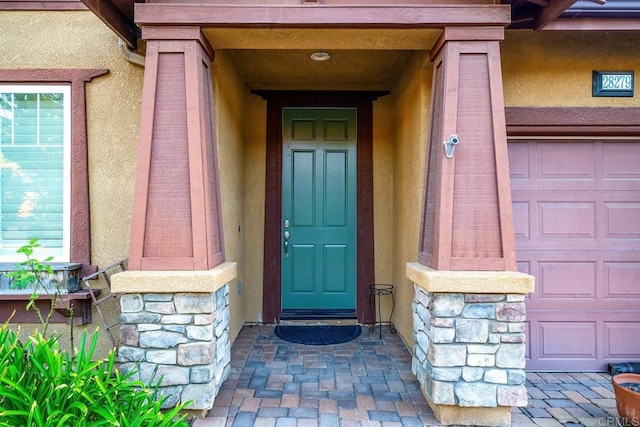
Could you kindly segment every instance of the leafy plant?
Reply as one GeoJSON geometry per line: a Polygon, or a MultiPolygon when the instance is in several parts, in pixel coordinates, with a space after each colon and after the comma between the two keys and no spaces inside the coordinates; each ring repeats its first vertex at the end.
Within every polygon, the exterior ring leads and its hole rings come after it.
{"type": "Polygon", "coordinates": [[[187,427],[186,414],[181,414],[188,403],[179,404],[166,411],[161,408],[167,397],[159,393],[158,386],[133,379],[137,372],[133,369],[124,374],[116,368],[116,350],[111,350],[106,358],[93,360],[99,334],[95,332],[88,343],[86,331],[82,333],[78,350],[68,352],[59,348],[58,336],[47,336],[47,328],[59,304],[71,313],[71,348],[74,349],[73,320],[73,306],[63,300],[57,288],[51,296],[51,307],[48,314],[43,314],[36,302],[41,292],[50,293],[43,280],[53,272],[50,266],[51,257],[41,261],[33,256],[35,250],[41,246],[36,238],[16,251],[25,255],[26,260],[18,264],[18,269],[8,274],[15,288],[33,287],[27,307],[34,310],[43,326],[43,331],[32,333],[24,343],[19,339],[19,334],[9,329],[6,322],[0,329],[0,427],[18,426],[23,427],[110,426],[133,427],[187,427]]]}
{"type": "Polygon", "coordinates": [[[62,304],[70,313],[71,320],[70,324],[71,345],[73,348],[73,307],[70,303],[66,304],[60,296],[59,288],[51,297],[51,305],[48,313],[45,316],[35,302],[38,300],[40,290],[48,294],[49,291],[43,282],[43,276],[50,275],[54,275],[53,271],[48,263],[53,260],[53,257],[49,257],[41,261],[33,256],[34,250],[41,247],[39,239],[33,238],[26,244],[20,247],[16,252],[25,255],[26,259],[18,264],[16,270],[6,274],[12,281],[12,287],[22,289],[29,287],[33,287],[29,302],[27,303],[26,310],[33,309],[36,313],[43,326],[43,336],[47,334],[48,326],[58,304],[62,304]]]}
{"type": "Polygon", "coordinates": [[[167,411],[162,411],[162,405],[166,398],[158,393],[158,387],[145,384],[141,381],[134,381],[135,369],[123,375],[116,368],[116,357],[113,349],[105,359],[92,361],[98,337],[95,332],[89,344],[85,332],[81,335],[79,348],[73,356],[59,349],[57,337],[47,337],[37,332],[29,337],[27,342],[23,343],[19,340],[19,334],[11,331],[6,323],[0,330],[0,426],[49,427],[76,426],[166,427],[171,426],[184,427],[189,425],[185,420],[186,414],[180,414],[186,404],[179,404],[167,411]]]}

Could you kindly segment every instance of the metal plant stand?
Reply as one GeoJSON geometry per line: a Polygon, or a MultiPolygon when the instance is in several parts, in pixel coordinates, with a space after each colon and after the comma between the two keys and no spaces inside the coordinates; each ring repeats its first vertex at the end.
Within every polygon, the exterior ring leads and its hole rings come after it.
{"type": "Polygon", "coordinates": [[[395,305],[395,300],[393,292],[394,286],[389,284],[372,284],[370,287],[370,293],[369,297],[370,301],[370,311],[373,318],[373,322],[370,328],[370,332],[374,331],[376,326],[379,326],[379,339],[382,339],[382,325],[389,325],[390,331],[392,334],[396,333],[395,327],[394,327],[392,322],[395,305]],[[381,304],[381,297],[385,296],[391,296],[392,302],[391,312],[388,321],[382,321],[381,304]],[[377,317],[376,314],[376,299],[377,301],[377,317]]]}
{"type": "Polygon", "coordinates": [[[118,341],[114,336],[112,329],[120,323],[119,317],[115,322],[109,323],[101,308],[101,304],[107,301],[114,301],[118,314],[121,312],[119,297],[117,294],[111,293],[111,274],[128,270],[126,265],[128,260],[126,258],[112,265],[110,265],[87,276],[83,277],[82,282],[84,288],[88,290],[95,306],[102,320],[104,328],[108,334],[114,346],[118,346],[118,341]],[[105,291],[108,291],[107,295],[100,298],[96,298],[101,294],[91,289],[90,281],[98,278],[102,275],[107,285],[105,291]]]}

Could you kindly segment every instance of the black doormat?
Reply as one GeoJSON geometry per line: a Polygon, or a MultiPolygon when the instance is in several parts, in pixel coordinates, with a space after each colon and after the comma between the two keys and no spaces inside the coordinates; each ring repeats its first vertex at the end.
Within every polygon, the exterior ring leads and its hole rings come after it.
{"type": "Polygon", "coordinates": [[[282,326],[278,325],[275,329],[276,336],[288,342],[310,345],[328,345],[344,343],[353,340],[359,336],[362,331],[360,325],[292,325],[282,326]]]}

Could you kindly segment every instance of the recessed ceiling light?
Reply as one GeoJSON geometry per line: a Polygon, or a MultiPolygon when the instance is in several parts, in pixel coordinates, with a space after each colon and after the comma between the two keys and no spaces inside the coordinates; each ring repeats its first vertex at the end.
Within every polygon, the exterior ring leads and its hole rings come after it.
{"type": "Polygon", "coordinates": [[[317,51],[310,55],[310,58],[315,61],[325,61],[329,59],[331,57],[329,53],[321,51],[317,51]]]}

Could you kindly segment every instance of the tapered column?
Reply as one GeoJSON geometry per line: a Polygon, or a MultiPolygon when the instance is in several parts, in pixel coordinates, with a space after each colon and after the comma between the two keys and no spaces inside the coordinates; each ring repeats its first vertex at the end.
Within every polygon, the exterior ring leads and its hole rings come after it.
{"type": "Polygon", "coordinates": [[[214,52],[198,27],[144,27],[142,35],[147,44],[134,204],[129,259],[129,268],[133,270],[208,270],[222,263],[225,257],[224,253],[218,175],[211,69],[214,52]]]}
{"type": "Polygon", "coordinates": [[[424,394],[440,423],[447,425],[511,425],[511,406],[527,406],[525,381],[526,327],[525,295],[533,291],[534,277],[516,271],[515,245],[513,227],[499,43],[505,33],[502,27],[451,27],[445,29],[431,51],[434,68],[425,200],[418,263],[407,263],[407,277],[414,283],[413,320],[415,338],[412,366],[424,394]]]}
{"type": "Polygon", "coordinates": [[[516,270],[515,251],[508,165],[505,118],[499,44],[505,34],[502,27],[450,27],[445,29],[433,48],[431,55],[434,65],[425,202],[423,211],[419,263],[437,270],[516,270]]]}

